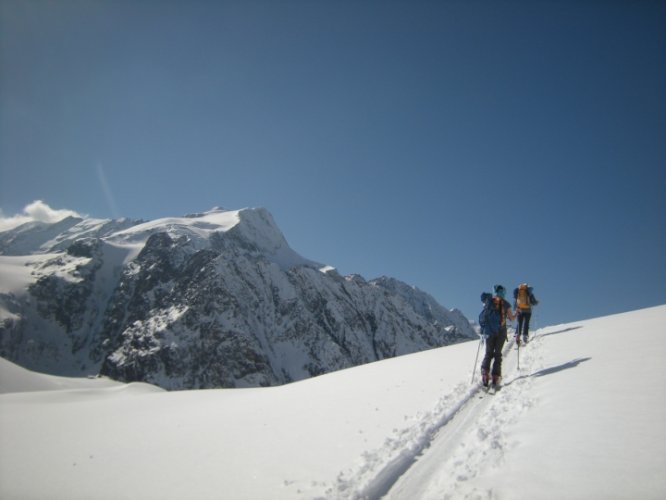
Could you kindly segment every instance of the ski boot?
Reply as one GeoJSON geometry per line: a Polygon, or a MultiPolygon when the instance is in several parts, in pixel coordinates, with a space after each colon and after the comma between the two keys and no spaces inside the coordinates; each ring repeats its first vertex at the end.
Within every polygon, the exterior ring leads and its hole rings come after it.
{"type": "Polygon", "coordinates": [[[500,389],[501,385],[501,381],[502,379],[501,375],[493,375],[492,378],[492,383],[491,387],[496,391],[500,389]]]}
{"type": "Polygon", "coordinates": [[[484,388],[487,388],[489,386],[490,378],[489,372],[486,370],[482,369],[481,380],[482,378],[482,384],[484,388]]]}

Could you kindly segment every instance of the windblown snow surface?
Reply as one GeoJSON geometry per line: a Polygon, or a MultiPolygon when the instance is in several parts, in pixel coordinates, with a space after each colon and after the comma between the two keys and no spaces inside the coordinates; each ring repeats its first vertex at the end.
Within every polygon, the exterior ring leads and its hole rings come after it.
{"type": "Polygon", "coordinates": [[[539,329],[530,344],[518,351],[511,342],[505,350],[504,388],[494,396],[482,393],[471,379],[479,342],[469,342],[353,368],[280,387],[249,389],[166,392],[145,384],[124,385],[101,379],[65,379],[33,373],[0,359],[0,497],[4,499],[33,498],[68,499],[349,499],[364,498],[415,499],[666,499],[666,393],[661,386],[666,356],[666,305],[628,313],[539,329]]]}

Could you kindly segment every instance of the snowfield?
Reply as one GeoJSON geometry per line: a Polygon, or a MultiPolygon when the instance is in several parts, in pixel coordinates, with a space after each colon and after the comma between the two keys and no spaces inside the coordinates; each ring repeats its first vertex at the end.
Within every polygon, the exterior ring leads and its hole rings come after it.
{"type": "Polygon", "coordinates": [[[666,356],[666,305],[648,309],[540,329],[530,344],[518,351],[511,342],[505,351],[504,388],[494,396],[482,393],[470,380],[479,342],[469,342],[370,364],[279,387],[250,389],[167,392],[146,384],[121,384],[103,379],[70,379],[37,374],[0,359],[0,497],[4,499],[33,498],[68,499],[353,499],[360,498],[419,499],[666,499],[666,392],[660,387],[666,356]]]}

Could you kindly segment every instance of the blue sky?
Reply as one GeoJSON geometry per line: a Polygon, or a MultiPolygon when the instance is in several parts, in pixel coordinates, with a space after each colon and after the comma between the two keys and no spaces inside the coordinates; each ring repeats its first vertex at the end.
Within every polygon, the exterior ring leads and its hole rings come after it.
{"type": "Polygon", "coordinates": [[[0,210],[8,218],[35,200],[95,217],[159,218],[221,206],[233,209],[262,205],[272,213],[293,248],[306,257],[336,266],[342,273],[395,277],[429,292],[446,307],[458,307],[472,319],[478,315],[480,292],[499,282],[510,288],[528,280],[541,301],[537,322],[553,324],[666,303],[666,3],[657,1],[311,1],[0,1],[0,210]]]}

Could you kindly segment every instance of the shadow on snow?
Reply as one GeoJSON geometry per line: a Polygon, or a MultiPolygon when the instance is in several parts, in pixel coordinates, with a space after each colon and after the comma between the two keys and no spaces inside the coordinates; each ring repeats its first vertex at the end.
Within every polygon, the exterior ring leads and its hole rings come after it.
{"type": "Polygon", "coordinates": [[[551,332],[545,333],[538,336],[543,337],[547,337],[547,336],[559,334],[568,332],[582,328],[583,328],[580,324],[579,326],[575,326],[551,332]]]}
{"type": "Polygon", "coordinates": [[[531,374],[518,376],[505,384],[503,385],[506,386],[511,385],[513,382],[530,377],[540,377],[560,372],[568,369],[577,367],[581,363],[588,361],[592,359],[590,356],[585,358],[578,358],[563,364],[540,370],[531,374]]]}
{"type": "Polygon", "coordinates": [[[585,358],[579,358],[557,366],[549,368],[543,369],[530,375],[534,377],[539,377],[559,372],[568,369],[577,367],[581,363],[588,361],[592,358],[590,356],[585,358]]]}

